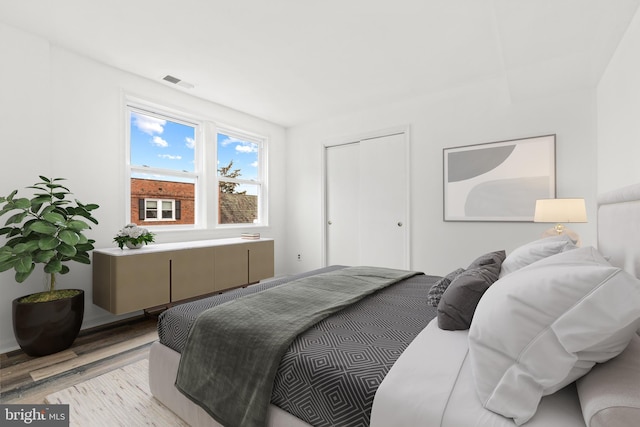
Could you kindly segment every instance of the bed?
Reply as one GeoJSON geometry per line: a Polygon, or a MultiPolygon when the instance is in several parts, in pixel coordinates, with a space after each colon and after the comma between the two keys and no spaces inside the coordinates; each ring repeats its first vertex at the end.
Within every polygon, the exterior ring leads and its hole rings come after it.
{"type": "MultiPolygon", "coordinates": [[[[637,426],[640,414],[640,282],[635,278],[640,271],[640,184],[602,195],[598,201],[598,248],[576,248],[568,238],[555,238],[532,241],[507,254],[496,251],[481,255],[464,269],[458,269],[445,277],[412,274],[361,297],[351,305],[326,316],[293,338],[278,362],[265,418],[256,424],[240,422],[236,424],[288,427],[335,425],[478,427],[511,427],[517,425],[555,427],[637,426]]],[[[220,311],[236,298],[283,290],[311,278],[345,274],[351,267],[333,266],[291,277],[275,279],[169,309],[159,317],[159,341],[152,345],[149,357],[149,387],[156,398],[192,426],[219,426],[219,414],[176,386],[178,373],[197,364],[197,358],[182,356],[203,312],[220,311]]],[[[234,405],[235,393],[230,390],[223,406],[234,405]]]]}

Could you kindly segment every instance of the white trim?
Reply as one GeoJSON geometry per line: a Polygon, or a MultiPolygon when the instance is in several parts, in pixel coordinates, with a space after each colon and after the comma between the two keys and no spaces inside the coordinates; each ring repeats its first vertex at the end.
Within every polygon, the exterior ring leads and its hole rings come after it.
{"type": "Polygon", "coordinates": [[[195,197],[194,224],[158,225],[158,231],[177,229],[192,230],[212,230],[239,227],[269,227],[268,154],[269,137],[237,127],[219,123],[200,114],[195,114],[187,109],[169,105],[137,96],[127,91],[121,90],[121,103],[123,123],[122,136],[125,142],[122,156],[124,160],[123,180],[122,185],[125,190],[124,211],[124,223],[131,223],[131,174],[136,173],[148,174],[158,172],[165,176],[187,178],[195,183],[195,197]],[[228,224],[218,224],[218,202],[217,189],[219,184],[217,174],[217,136],[219,132],[239,139],[258,144],[258,180],[238,180],[241,184],[257,185],[259,189],[258,223],[228,224]],[[130,137],[130,111],[138,112],[189,126],[194,127],[196,144],[194,155],[194,172],[189,172],[143,167],[139,165],[132,166],[130,162],[131,148],[130,137]]]}

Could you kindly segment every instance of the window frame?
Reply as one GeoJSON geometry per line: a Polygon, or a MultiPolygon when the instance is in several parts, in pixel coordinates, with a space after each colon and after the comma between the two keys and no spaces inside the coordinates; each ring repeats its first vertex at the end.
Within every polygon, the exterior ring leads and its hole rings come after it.
{"type": "MultiPolygon", "coordinates": [[[[220,224],[216,208],[216,228],[228,228],[254,226],[264,226],[268,224],[266,204],[266,152],[267,138],[262,136],[245,131],[236,128],[224,126],[217,126],[215,130],[214,140],[216,153],[216,164],[215,175],[216,181],[215,192],[217,200],[219,194],[218,189],[221,182],[225,182],[236,183],[242,185],[257,186],[257,195],[258,199],[257,208],[257,222],[249,223],[236,223],[220,224]],[[223,134],[240,140],[245,142],[254,143],[258,146],[258,163],[256,179],[249,179],[222,177],[218,173],[217,154],[219,134],[223,134]]],[[[220,201],[216,200],[216,206],[218,206],[220,201]]]]}
{"type": "MultiPolygon", "coordinates": [[[[250,228],[265,227],[269,226],[268,215],[268,137],[248,130],[222,124],[218,122],[184,110],[165,106],[130,95],[124,95],[124,104],[125,174],[125,223],[131,222],[131,180],[136,173],[145,174],[156,173],[164,177],[173,177],[185,179],[193,179],[194,187],[194,224],[146,224],[155,231],[192,230],[222,230],[232,228],[250,228]],[[217,153],[217,138],[220,133],[258,144],[258,171],[257,180],[239,180],[241,184],[258,185],[258,221],[253,223],[241,223],[219,224],[218,211],[220,201],[218,195],[219,183],[217,153]],[[131,165],[131,128],[130,115],[132,111],[158,118],[195,127],[194,172],[189,172],[131,165]]],[[[144,220],[150,222],[155,220],[144,220]]]]}
{"type": "Polygon", "coordinates": [[[148,198],[144,198],[144,221],[151,222],[158,221],[156,222],[165,221],[177,221],[176,214],[177,210],[176,208],[177,204],[175,199],[148,198]],[[150,209],[147,207],[149,202],[153,202],[157,203],[156,212],[159,216],[155,218],[151,218],[147,217],[147,211],[150,209]],[[171,217],[166,219],[163,215],[164,210],[163,204],[170,201],[171,205],[171,217]]]}

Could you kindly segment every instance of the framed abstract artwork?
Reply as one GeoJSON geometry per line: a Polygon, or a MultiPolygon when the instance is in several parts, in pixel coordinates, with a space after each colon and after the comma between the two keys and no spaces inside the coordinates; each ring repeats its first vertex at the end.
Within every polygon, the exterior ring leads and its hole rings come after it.
{"type": "Polygon", "coordinates": [[[533,221],[536,199],[556,198],[555,167],[555,134],[535,137],[448,148],[443,148],[444,194],[444,204],[443,215],[445,221],[533,221]]]}

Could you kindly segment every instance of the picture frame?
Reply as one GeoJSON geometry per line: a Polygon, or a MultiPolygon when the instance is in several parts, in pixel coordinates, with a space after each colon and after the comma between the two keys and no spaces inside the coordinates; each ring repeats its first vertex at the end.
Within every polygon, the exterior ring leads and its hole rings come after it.
{"type": "Polygon", "coordinates": [[[547,135],[447,148],[443,148],[443,180],[444,186],[443,221],[484,221],[533,222],[536,199],[556,198],[555,134],[547,135]]]}

